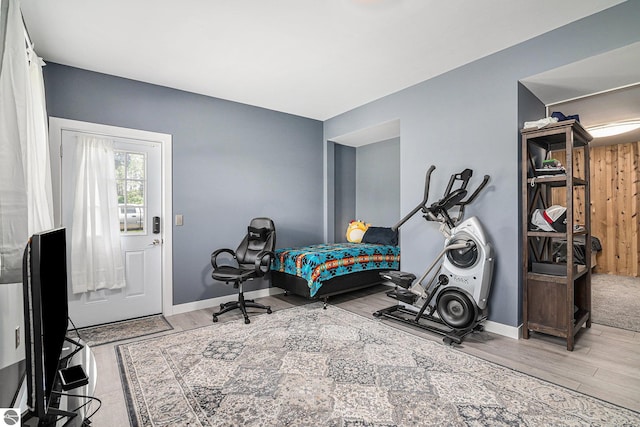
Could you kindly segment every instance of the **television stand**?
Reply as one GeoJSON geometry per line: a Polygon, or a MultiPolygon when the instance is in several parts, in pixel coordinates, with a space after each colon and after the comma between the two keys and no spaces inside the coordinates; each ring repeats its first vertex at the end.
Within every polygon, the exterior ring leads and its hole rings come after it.
{"type": "Polygon", "coordinates": [[[78,415],[78,413],[50,407],[48,412],[47,419],[43,420],[40,420],[34,417],[31,418],[23,416],[22,422],[22,426],[54,427],[61,426],[65,427],[68,426],[80,426],[80,424],[73,422],[78,415]]]}
{"type": "Polygon", "coordinates": [[[91,415],[96,408],[95,404],[87,404],[90,399],[94,395],[97,378],[97,368],[95,358],[90,347],[80,340],[72,339],[67,339],[61,355],[62,367],[80,365],[88,378],[88,384],[63,392],[61,383],[58,379],[48,413],[49,422],[33,417],[28,418],[26,404],[27,395],[24,381],[21,389],[20,406],[23,413],[22,425],[33,427],[49,426],[54,427],[82,427],[87,416],[91,415]]]}

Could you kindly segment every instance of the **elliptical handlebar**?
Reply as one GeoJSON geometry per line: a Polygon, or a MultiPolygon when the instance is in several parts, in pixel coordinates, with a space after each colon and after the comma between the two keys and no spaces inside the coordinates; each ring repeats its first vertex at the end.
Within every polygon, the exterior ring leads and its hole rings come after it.
{"type": "Polygon", "coordinates": [[[483,181],[481,183],[470,197],[466,200],[459,203],[460,206],[464,206],[474,201],[490,180],[490,176],[488,175],[484,175],[483,181]]]}
{"type": "Polygon", "coordinates": [[[430,177],[432,173],[436,168],[435,165],[431,165],[429,169],[427,170],[425,178],[425,184],[424,195],[422,203],[422,204],[426,209],[426,204],[428,200],[430,183],[430,177]]]}
{"type": "MultiPolygon", "coordinates": [[[[395,232],[406,222],[420,210],[425,214],[424,217],[429,220],[435,220],[437,216],[427,204],[429,194],[430,180],[432,172],[437,168],[432,164],[426,173],[424,194],[422,202],[418,205],[391,228],[395,232]]],[[[473,193],[466,200],[462,200],[450,206],[459,206],[460,210],[457,221],[462,217],[464,211],[464,207],[474,201],[490,180],[490,175],[484,175],[483,180],[473,193]]],[[[453,174],[449,182],[445,194],[441,200],[442,201],[452,194],[452,188],[453,184],[456,179],[463,181],[461,189],[464,194],[466,186],[473,173],[471,169],[466,169],[460,174],[453,174]]],[[[446,210],[438,208],[444,214],[446,222],[452,227],[454,224],[446,210]]],[[[464,197],[462,193],[458,195],[464,197]]]]}
{"type": "Polygon", "coordinates": [[[425,178],[424,195],[422,202],[417,206],[408,214],[404,217],[397,223],[391,227],[392,231],[396,232],[399,228],[401,226],[419,211],[422,210],[425,214],[428,209],[426,205],[428,200],[430,183],[430,177],[432,173],[436,168],[435,165],[431,165],[431,167],[427,170],[425,178]]]}

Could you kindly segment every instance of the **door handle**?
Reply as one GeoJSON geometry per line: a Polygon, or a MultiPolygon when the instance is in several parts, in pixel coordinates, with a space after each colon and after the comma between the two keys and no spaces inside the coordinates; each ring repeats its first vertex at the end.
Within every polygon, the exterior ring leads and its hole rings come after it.
{"type": "Polygon", "coordinates": [[[161,244],[162,243],[160,239],[155,239],[147,246],[157,246],[161,244]]]}

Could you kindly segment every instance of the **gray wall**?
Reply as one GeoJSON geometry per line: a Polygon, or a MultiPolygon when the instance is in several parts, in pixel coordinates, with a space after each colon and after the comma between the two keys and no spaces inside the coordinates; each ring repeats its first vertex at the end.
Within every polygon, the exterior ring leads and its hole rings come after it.
{"type": "MultiPolygon", "coordinates": [[[[522,124],[526,121],[534,121],[545,116],[546,112],[545,105],[530,91],[526,87],[520,83],[518,83],[518,123],[522,124]]],[[[521,237],[518,241],[518,254],[522,254],[522,240],[521,237]]],[[[518,286],[518,301],[522,301],[522,286],[518,286]]],[[[522,159],[522,148],[521,144],[518,144],[518,159],[522,159]]],[[[522,307],[520,303],[518,306],[518,319],[522,319],[522,307]]],[[[522,202],[522,192],[518,191],[518,206],[521,206],[522,202]]],[[[519,162],[518,176],[520,177],[522,173],[522,164],[519,162]]],[[[520,137],[519,132],[517,136],[518,139],[520,137]]],[[[521,216],[522,211],[519,211],[521,216]]]]}
{"type": "Polygon", "coordinates": [[[347,225],[351,220],[356,219],[356,166],[357,168],[356,148],[339,144],[334,144],[335,174],[335,184],[334,199],[335,219],[334,242],[346,242],[346,231],[347,225]]]}
{"type": "Polygon", "coordinates": [[[358,147],[356,151],[356,218],[364,221],[374,226],[389,227],[395,224],[400,218],[400,138],[392,139],[358,147]]]}
{"type": "Polygon", "coordinates": [[[364,145],[356,148],[339,144],[330,143],[334,151],[333,161],[334,171],[334,214],[335,224],[333,236],[335,242],[346,242],[346,231],[348,223],[353,219],[362,220],[375,226],[391,226],[397,222],[400,217],[400,138],[396,138],[388,140],[364,145]]]}
{"type": "MultiPolygon", "coordinates": [[[[270,216],[277,226],[277,247],[317,243],[323,241],[322,166],[322,122],[227,101],[55,64],[49,63],[44,69],[48,114],[57,117],[172,134],[173,141],[173,213],[184,215],[184,226],[173,228],[173,304],[186,303],[233,293],[234,288],[211,280],[210,253],[222,247],[236,248],[244,234],[251,217],[270,216]]],[[[260,280],[245,290],[268,285],[260,280]]],[[[165,219],[165,224],[173,224],[172,219],[165,219]]]]}
{"type": "MultiPolygon", "coordinates": [[[[475,175],[471,185],[477,184],[485,173],[491,175],[491,182],[475,203],[467,208],[467,216],[476,215],[482,220],[495,247],[496,266],[489,308],[489,320],[512,326],[521,324],[520,303],[521,278],[519,192],[519,129],[522,125],[518,104],[518,80],[526,77],[639,41],[640,37],[640,1],[624,3],[421,83],[333,118],[324,123],[324,137],[328,139],[394,119],[401,120],[401,212],[409,212],[422,198],[424,173],[431,163],[437,166],[432,179],[432,194],[441,194],[450,174],[468,167],[474,169],[475,175]]],[[[401,228],[403,270],[420,274],[442,245],[442,238],[433,224],[426,224],[420,217],[415,217],[401,228]]]]}

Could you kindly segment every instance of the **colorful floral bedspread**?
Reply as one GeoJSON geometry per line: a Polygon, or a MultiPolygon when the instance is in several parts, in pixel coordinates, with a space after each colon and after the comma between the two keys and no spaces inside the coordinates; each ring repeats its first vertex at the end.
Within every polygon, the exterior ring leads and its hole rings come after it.
{"type": "Polygon", "coordinates": [[[337,244],[322,244],[296,248],[279,249],[275,251],[275,260],[271,270],[278,271],[298,276],[306,280],[310,289],[310,297],[314,296],[325,280],[359,271],[379,269],[386,269],[395,270],[399,269],[400,259],[400,247],[361,243],[339,243],[337,244]]]}

